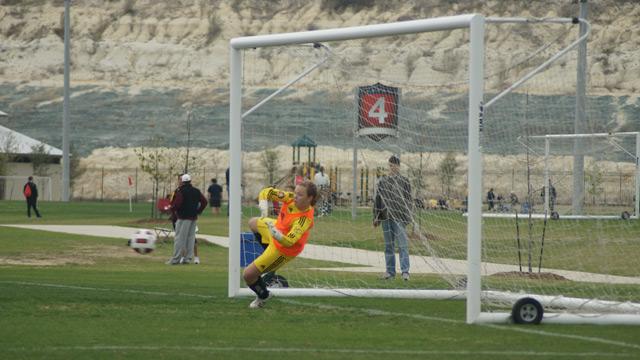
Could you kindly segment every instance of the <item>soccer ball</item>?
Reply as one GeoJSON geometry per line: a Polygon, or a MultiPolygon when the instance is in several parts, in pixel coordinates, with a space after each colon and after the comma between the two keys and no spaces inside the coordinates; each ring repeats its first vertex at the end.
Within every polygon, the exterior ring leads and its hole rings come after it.
{"type": "Polygon", "coordinates": [[[130,247],[135,251],[141,254],[147,254],[151,252],[155,249],[156,237],[155,233],[151,230],[145,229],[138,229],[132,236],[129,242],[130,247]]]}

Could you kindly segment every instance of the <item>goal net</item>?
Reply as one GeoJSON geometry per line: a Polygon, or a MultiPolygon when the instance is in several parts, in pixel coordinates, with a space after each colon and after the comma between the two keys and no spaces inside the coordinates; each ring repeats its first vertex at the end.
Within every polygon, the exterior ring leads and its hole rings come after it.
{"type": "MultiPolygon", "coordinates": [[[[369,26],[239,38],[231,40],[230,162],[231,166],[229,296],[254,295],[241,280],[242,269],[263,251],[253,240],[247,225],[249,218],[261,215],[256,202],[259,190],[271,184],[288,191],[299,178],[315,179],[318,171],[326,175],[329,184],[323,185],[307,247],[296,259],[268,277],[275,296],[350,296],[467,299],[467,322],[509,320],[516,301],[531,297],[544,308],[545,319],[573,317],[625,313],[625,319],[639,315],[640,307],[631,301],[640,294],[639,274],[630,255],[640,253],[631,222],[597,219],[583,220],[534,218],[532,208],[540,205],[540,188],[544,179],[544,153],[522,139],[533,140],[533,136],[574,133],[576,90],[577,27],[569,18],[546,21],[486,19],[475,14],[369,26]],[[373,217],[376,200],[388,218],[374,226],[373,217]],[[483,213],[508,213],[510,217],[483,217],[483,213]],[[490,189],[495,198],[486,201],[490,189]]],[[[591,117],[586,116],[585,132],[606,132],[591,117]]]]}

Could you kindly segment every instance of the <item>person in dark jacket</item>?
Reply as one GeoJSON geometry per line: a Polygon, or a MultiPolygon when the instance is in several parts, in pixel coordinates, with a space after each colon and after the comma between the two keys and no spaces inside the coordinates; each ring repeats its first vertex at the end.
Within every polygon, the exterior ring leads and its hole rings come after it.
{"type": "Polygon", "coordinates": [[[27,204],[27,213],[28,217],[31,217],[31,209],[32,207],[37,217],[40,218],[41,216],[37,208],[38,189],[36,185],[33,181],[33,176],[28,176],[28,182],[24,185],[23,192],[25,196],[27,204]]]}
{"type": "Polygon", "coordinates": [[[395,260],[395,244],[399,247],[400,265],[403,280],[409,280],[409,272],[410,266],[408,246],[408,238],[406,230],[407,225],[411,223],[413,203],[411,193],[411,187],[408,179],[400,174],[400,159],[394,155],[389,158],[389,175],[381,177],[377,186],[373,212],[373,227],[382,226],[385,244],[385,252],[386,272],[382,279],[393,279],[396,273],[395,260]]]}
{"type": "Polygon", "coordinates": [[[194,250],[197,215],[201,214],[208,204],[206,199],[199,190],[191,185],[191,177],[188,173],[181,176],[182,182],[175,194],[171,203],[171,208],[176,218],[174,250],[173,255],[167,262],[167,264],[175,265],[181,263],[182,252],[185,251],[185,255],[182,264],[190,264],[194,256],[194,250]]]}

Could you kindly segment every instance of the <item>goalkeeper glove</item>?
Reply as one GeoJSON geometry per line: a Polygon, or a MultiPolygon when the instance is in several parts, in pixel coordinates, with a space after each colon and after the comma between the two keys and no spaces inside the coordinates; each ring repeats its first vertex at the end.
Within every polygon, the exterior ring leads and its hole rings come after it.
{"type": "Polygon", "coordinates": [[[279,230],[275,228],[275,223],[273,222],[267,222],[268,227],[270,232],[275,239],[279,241],[282,240],[283,236],[283,235],[279,230]]]}
{"type": "Polygon", "coordinates": [[[259,210],[260,208],[261,217],[267,217],[268,215],[268,208],[269,210],[268,201],[266,200],[259,200],[259,210]]]}

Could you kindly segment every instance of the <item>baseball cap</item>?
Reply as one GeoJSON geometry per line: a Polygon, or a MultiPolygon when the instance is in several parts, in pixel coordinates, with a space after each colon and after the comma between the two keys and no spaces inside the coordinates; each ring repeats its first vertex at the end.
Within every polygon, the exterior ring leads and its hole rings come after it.
{"type": "Polygon", "coordinates": [[[182,182],[190,182],[191,180],[191,176],[188,174],[183,174],[181,178],[182,182]]]}
{"type": "Polygon", "coordinates": [[[400,163],[400,159],[396,155],[392,155],[389,159],[388,162],[392,164],[399,165],[400,163]]]}

